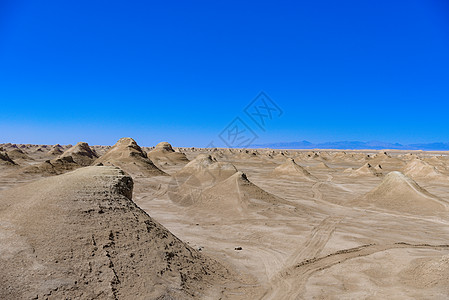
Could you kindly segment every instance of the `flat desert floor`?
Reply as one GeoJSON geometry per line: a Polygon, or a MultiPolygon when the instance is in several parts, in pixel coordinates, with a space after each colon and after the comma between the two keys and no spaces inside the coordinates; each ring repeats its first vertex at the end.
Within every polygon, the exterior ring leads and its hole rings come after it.
{"type": "MultiPolygon", "coordinates": [[[[73,146],[16,145],[0,144],[3,162],[0,166],[0,267],[5,271],[0,277],[0,299],[34,298],[49,298],[184,299],[188,298],[221,299],[449,299],[449,152],[397,151],[222,149],[173,148],[166,142],[153,147],[140,147],[131,139],[122,139],[114,146],[92,146],[82,143],[73,146]],[[128,203],[128,190],[119,190],[117,198],[125,205],[110,210],[110,219],[105,219],[103,212],[87,217],[80,213],[76,220],[86,218],[70,230],[79,233],[79,238],[69,238],[70,251],[80,253],[76,261],[90,261],[91,257],[81,255],[92,247],[98,248],[99,241],[79,243],[83,238],[106,230],[104,250],[115,246],[114,252],[106,252],[108,268],[114,271],[110,279],[101,277],[107,272],[98,267],[97,275],[89,275],[89,285],[82,283],[87,271],[67,260],[64,273],[52,265],[63,250],[48,247],[46,239],[38,240],[36,236],[73,223],[60,226],[57,219],[43,223],[42,219],[49,218],[44,211],[35,216],[32,211],[40,201],[49,207],[48,215],[66,213],[68,218],[77,214],[68,199],[61,210],[51,211],[61,200],[57,197],[48,205],[49,198],[63,190],[80,206],[80,199],[96,199],[115,192],[109,187],[128,185],[128,178],[118,185],[113,179],[109,184],[105,178],[127,176],[132,178],[132,199],[137,208],[128,203]],[[127,231],[131,237],[134,228],[152,219],[164,234],[151,235],[146,244],[130,237],[122,247],[118,247],[127,231]],[[120,221],[130,206],[133,210],[145,212],[135,225],[121,228],[128,219],[120,221]],[[154,267],[163,247],[179,249],[160,258],[161,269],[154,267]],[[44,267],[51,279],[38,272],[29,278],[23,274],[44,267]],[[154,242],[171,234],[174,239],[160,246],[154,242]],[[91,178],[102,176],[102,186],[97,189],[91,178]],[[137,264],[131,271],[121,266],[126,253],[127,265],[137,264]],[[132,247],[143,247],[143,254],[135,256],[132,247]],[[57,186],[56,190],[39,190],[46,185],[57,186]],[[116,222],[103,228],[95,227],[112,220],[116,222]],[[145,247],[157,249],[145,256],[145,247]],[[90,294],[86,291],[93,288],[103,292],[90,294]],[[145,270],[135,276],[128,275],[136,270],[145,270]],[[35,233],[28,231],[29,226],[38,228],[35,233]],[[136,276],[143,282],[133,285],[136,276]],[[64,276],[74,280],[65,283],[64,276]],[[108,226],[115,226],[109,234],[108,226]],[[23,271],[12,270],[18,266],[23,271]],[[108,281],[104,286],[97,283],[108,281]]],[[[49,239],[59,238],[63,244],[66,236],[57,236],[59,228],[49,239]]],[[[89,264],[91,273],[95,264],[89,264]]]]}

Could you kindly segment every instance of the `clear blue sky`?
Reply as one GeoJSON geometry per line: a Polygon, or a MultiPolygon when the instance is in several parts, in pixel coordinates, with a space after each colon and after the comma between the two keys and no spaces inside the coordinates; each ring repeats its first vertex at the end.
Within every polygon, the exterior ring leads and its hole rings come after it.
{"type": "Polygon", "coordinates": [[[238,115],[260,136],[256,143],[299,141],[378,140],[403,143],[449,141],[449,5],[446,0],[312,1],[40,1],[0,0],[0,142],[33,143],[73,143],[85,141],[91,144],[113,144],[119,137],[132,136],[142,145],[152,145],[164,139],[177,146],[204,146],[212,140],[219,144],[217,135],[238,115]],[[264,133],[242,111],[260,91],[265,91],[283,110],[283,115],[268,122],[264,133]]]}

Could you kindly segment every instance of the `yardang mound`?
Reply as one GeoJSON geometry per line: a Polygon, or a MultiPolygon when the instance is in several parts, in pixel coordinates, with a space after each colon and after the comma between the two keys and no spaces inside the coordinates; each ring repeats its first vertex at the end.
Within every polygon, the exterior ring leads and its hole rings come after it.
{"type": "Polygon", "coordinates": [[[59,158],[71,156],[76,163],[82,166],[87,166],[91,165],[94,160],[98,158],[98,155],[91,149],[87,143],[83,142],[80,142],[66,151],[59,158]]]}
{"type": "Polygon", "coordinates": [[[206,154],[200,154],[193,160],[186,165],[172,177],[172,182],[167,191],[170,198],[176,203],[184,205],[190,205],[198,201],[201,197],[203,190],[214,185],[218,182],[225,180],[237,172],[237,170],[234,165],[230,163],[220,162],[206,154]]]}
{"type": "Polygon", "coordinates": [[[22,168],[22,172],[28,174],[41,174],[46,176],[62,174],[69,171],[82,167],[75,162],[71,156],[64,157],[45,161],[41,163],[27,166],[22,168]]]}
{"type": "Polygon", "coordinates": [[[415,159],[408,162],[404,169],[404,172],[406,175],[416,179],[425,180],[439,180],[448,181],[449,178],[442,174],[433,166],[419,159],[415,159]]]}
{"type": "Polygon", "coordinates": [[[349,170],[350,176],[349,174],[350,177],[369,176],[381,176],[382,174],[382,169],[381,165],[374,166],[369,163],[366,163],[366,164],[359,168],[355,170],[351,169],[349,170]]]}
{"type": "Polygon", "coordinates": [[[14,149],[12,150],[7,152],[8,155],[11,159],[16,160],[34,160],[29,156],[26,153],[20,149],[14,149]]]}
{"type": "Polygon", "coordinates": [[[133,184],[132,178],[116,167],[95,166],[83,168],[58,176],[46,178],[5,192],[1,195],[0,208],[0,263],[2,267],[0,291],[0,299],[180,299],[201,298],[205,290],[227,275],[227,271],[218,263],[200,254],[177,238],[143,211],[131,199],[133,184]]]}
{"type": "Polygon", "coordinates": [[[321,161],[317,164],[313,164],[315,165],[310,166],[310,169],[331,169],[327,164],[321,161]]]}
{"type": "Polygon", "coordinates": [[[179,171],[174,175],[177,177],[188,177],[192,185],[196,180],[198,185],[205,185],[213,183],[224,180],[237,172],[237,170],[233,164],[224,162],[219,162],[211,156],[206,154],[200,154],[193,160],[186,165],[179,171]]]}
{"type": "Polygon", "coordinates": [[[1,152],[0,153],[0,165],[6,165],[10,166],[15,165],[17,164],[9,157],[7,153],[1,152]]]}
{"type": "Polygon", "coordinates": [[[306,170],[301,166],[297,164],[296,163],[292,158],[287,158],[286,162],[276,167],[273,172],[274,175],[283,176],[285,176],[297,178],[303,178],[312,181],[317,180],[317,178],[312,175],[306,170]]]}
{"type": "Polygon", "coordinates": [[[132,175],[149,176],[167,175],[167,174],[155,166],[152,161],[148,158],[146,154],[137,144],[132,138],[121,138],[117,143],[102,156],[95,161],[94,164],[98,164],[118,166],[119,167],[132,175]]]}
{"type": "Polygon", "coordinates": [[[48,154],[54,156],[58,156],[64,153],[61,149],[60,147],[52,147],[51,150],[48,151],[48,154]]]}
{"type": "Polygon", "coordinates": [[[184,153],[179,152],[175,152],[172,147],[168,142],[162,142],[158,144],[155,147],[152,151],[148,152],[148,156],[153,162],[160,163],[174,164],[183,163],[188,163],[189,161],[187,158],[184,153]]]}
{"type": "Polygon", "coordinates": [[[373,205],[380,208],[419,215],[419,214],[432,215],[438,214],[446,211],[446,204],[439,199],[438,198],[419,186],[415,181],[407,177],[399,172],[395,171],[387,174],[381,184],[360,198],[356,199],[353,203],[360,206],[373,205]]]}
{"type": "Polygon", "coordinates": [[[283,200],[265,191],[251,182],[243,172],[239,171],[225,180],[207,189],[202,193],[200,201],[193,204],[203,209],[211,209],[219,213],[226,211],[242,212],[249,207],[257,207],[269,205],[274,205],[285,202],[283,200]]]}

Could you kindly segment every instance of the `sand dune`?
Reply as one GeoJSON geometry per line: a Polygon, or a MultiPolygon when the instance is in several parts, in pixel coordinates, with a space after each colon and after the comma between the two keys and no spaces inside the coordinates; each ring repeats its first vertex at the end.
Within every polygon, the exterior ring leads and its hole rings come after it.
{"type": "Polygon", "coordinates": [[[154,176],[167,175],[167,174],[155,166],[152,161],[148,158],[146,153],[141,149],[133,139],[129,138],[122,138],[102,156],[95,161],[94,164],[110,165],[119,167],[132,175],[139,176],[154,176]]]}

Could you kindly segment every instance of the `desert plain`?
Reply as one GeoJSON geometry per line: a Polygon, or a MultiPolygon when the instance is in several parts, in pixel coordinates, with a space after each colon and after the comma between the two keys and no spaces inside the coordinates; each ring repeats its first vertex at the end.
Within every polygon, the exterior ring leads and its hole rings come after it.
{"type": "Polygon", "coordinates": [[[201,148],[174,148],[166,141],[151,147],[142,147],[132,138],[122,138],[114,146],[96,146],[81,142],[75,145],[0,144],[0,299],[449,299],[449,157],[447,152],[371,150],[292,150],[201,148]]]}

